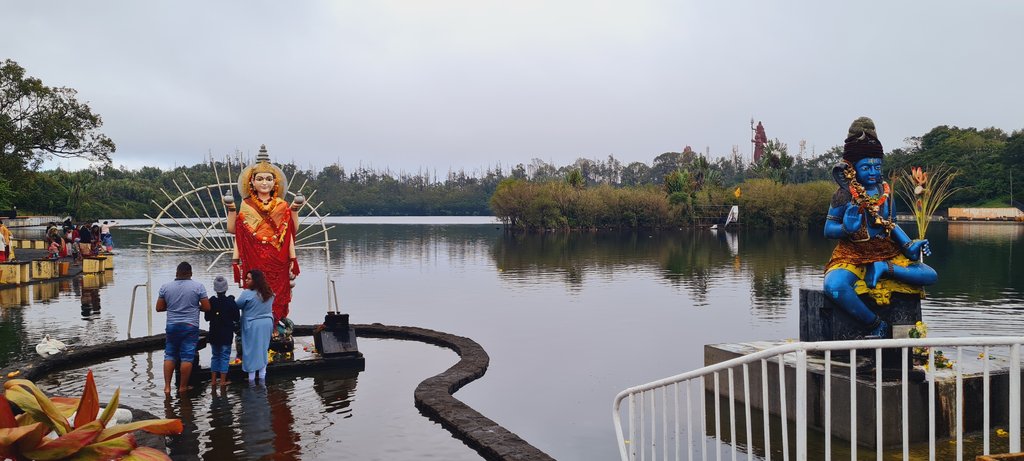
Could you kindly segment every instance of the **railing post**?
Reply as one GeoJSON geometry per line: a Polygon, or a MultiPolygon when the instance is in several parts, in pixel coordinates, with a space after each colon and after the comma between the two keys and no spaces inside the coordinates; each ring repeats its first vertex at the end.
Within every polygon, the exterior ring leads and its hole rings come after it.
{"type": "Polygon", "coordinates": [[[902,409],[901,414],[902,418],[901,430],[902,428],[903,460],[910,460],[909,449],[909,406],[908,383],[909,352],[907,347],[903,347],[901,351],[901,403],[902,409]]]}
{"type": "Polygon", "coordinates": [[[936,369],[934,359],[934,347],[928,347],[927,372],[928,370],[928,400],[929,452],[929,461],[935,461],[936,453],[936,449],[935,442],[936,436],[935,432],[936,428],[935,419],[936,414],[935,405],[935,391],[936,369]]]}
{"type": "Polygon", "coordinates": [[[824,432],[825,438],[824,442],[825,450],[824,460],[831,461],[831,354],[832,350],[826,350],[825,355],[824,392],[825,396],[824,401],[824,432]]]}
{"type": "Polygon", "coordinates": [[[629,440],[630,444],[629,451],[629,460],[636,460],[636,449],[637,445],[636,434],[636,394],[634,393],[629,395],[628,407],[629,427],[629,440]]]}
{"type": "Polygon", "coordinates": [[[797,461],[806,461],[808,456],[807,449],[807,351],[802,349],[796,353],[797,360],[796,381],[796,395],[795,397],[797,425],[796,429],[797,461]]]}
{"type": "Polygon", "coordinates": [[[876,459],[881,460],[883,456],[883,388],[882,375],[883,363],[882,348],[875,348],[875,376],[876,374],[875,386],[876,390],[875,395],[875,401],[876,451],[876,459]]]}
{"type": "Polygon", "coordinates": [[[990,440],[989,436],[990,422],[990,383],[989,360],[989,346],[985,346],[983,352],[983,364],[984,362],[983,376],[983,455],[990,455],[990,440]]]}
{"type": "Polygon", "coordinates": [[[963,375],[962,371],[963,367],[962,346],[958,346],[957,351],[955,386],[956,390],[956,433],[957,461],[963,461],[963,418],[964,410],[963,385],[963,375]]]}
{"type": "Polygon", "coordinates": [[[769,373],[768,367],[768,363],[766,359],[761,359],[762,371],[761,375],[762,381],[762,397],[763,409],[762,413],[763,425],[763,429],[765,448],[764,452],[766,461],[771,461],[770,416],[769,383],[768,377],[769,373]]]}
{"type": "MultiPolygon", "coordinates": [[[[141,287],[148,287],[148,284],[136,284],[132,290],[132,295],[130,303],[130,308],[128,324],[127,332],[127,336],[130,340],[131,334],[133,322],[134,314],[135,301],[136,297],[137,289],[141,287]]],[[[146,306],[148,312],[149,307],[150,306],[146,306]]],[[[153,334],[150,330],[149,335],[153,334]]],[[[151,312],[149,315],[151,316],[151,312]]]]}
{"type": "Polygon", "coordinates": [[[1010,453],[1020,452],[1020,388],[1020,344],[1016,343],[1011,346],[1010,380],[1009,399],[1009,426],[1010,428],[1009,439],[1010,453]]]}
{"type": "Polygon", "coordinates": [[[856,402],[857,398],[856,357],[856,349],[849,350],[850,370],[850,443],[851,461],[857,461],[857,406],[856,402]]]}

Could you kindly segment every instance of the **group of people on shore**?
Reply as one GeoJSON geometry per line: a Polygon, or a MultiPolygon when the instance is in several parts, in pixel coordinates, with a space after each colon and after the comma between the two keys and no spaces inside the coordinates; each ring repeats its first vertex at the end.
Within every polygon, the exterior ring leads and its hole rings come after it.
{"type": "Polygon", "coordinates": [[[199,338],[199,315],[201,311],[209,323],[208,342],[211,348],[211,387],[229,385],[227,376],[229,365],[231,346],[237,325],[241,340],[241,347],[237,353],[250,384],[265,383],[269,348],[274,325],[272,309],[275,295],[262,271],[257,269],[246,271],[243,283],[243,289],[238,298],[227,294],[229,284],[224,276],[216,276],[213,286],[215,297],[208,297],[205,286],[192,279],[192,267],[187,261],[178,265],[174,281],[164,284],[160,289],[155,308],[157,312],[167,312],[164,370],[165,394],[171,394],[174,369],[179,369],[179,393],[188,392],[188,384],[197,355],[196,351],[199,338]]]}
{"type": "Polygon", "coordinates": [[[69,218],[59,226],[55,223],[50,223],[46,230],[47,252],[47,257],[51,259],[71,258],[76,265],[80,263],[84,257],[95,256],[105,251],[109,253],[113,251],[113,239],[110,228],[116,225],[116,221],[95,222],[91,224],[73,224],[69,218]]]}

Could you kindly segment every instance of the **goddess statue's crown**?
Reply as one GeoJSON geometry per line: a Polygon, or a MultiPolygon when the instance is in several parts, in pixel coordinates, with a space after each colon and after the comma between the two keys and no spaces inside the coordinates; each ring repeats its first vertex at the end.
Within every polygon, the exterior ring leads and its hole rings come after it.
{"type": "Polygon", "coordinates": [[[256,158],[256,162],[243,169],[238,178],[238,191],[244,200],[254,192],[250,190],[250,182],[255,174],[260,173],[272,173],[275,177],[275,195],[280,198],[284,198],[284,192],[287,191],[287,183],[286,178],[282,170],[270,162],[269,155],[264,143],[260,148],[256,158]]]}
{"type": "Polygon", "coordinates": [[[250,174],[250,178],[257,173],[269,172],[275,174],[276,177],[279,170],[270,163],[268,151],[267,150],[265,144],[261,144],[260,149],[256,157],[256,163],[252,165],[252,169],[250,174]]]}

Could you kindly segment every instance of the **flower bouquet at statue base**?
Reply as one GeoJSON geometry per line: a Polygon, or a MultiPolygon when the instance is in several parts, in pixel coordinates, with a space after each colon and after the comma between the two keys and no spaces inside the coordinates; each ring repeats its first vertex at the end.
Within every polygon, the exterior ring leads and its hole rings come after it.
{"type": "Polygon", "coordinates": [[[294,324],[289,318],[282,318],[275,326],[274,333],[271,338],[269,349],[270,350],[282,355],[287,354],[290,356],[294,349],[294,343],[293,334],[294,324]]]}

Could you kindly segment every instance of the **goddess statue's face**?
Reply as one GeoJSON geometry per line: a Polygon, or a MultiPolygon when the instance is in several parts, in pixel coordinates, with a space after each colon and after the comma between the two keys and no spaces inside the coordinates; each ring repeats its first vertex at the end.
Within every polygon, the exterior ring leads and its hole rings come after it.
{"type": "Polygon", "coordinates": [[[252,185],[254,190],[261,195],[265,194],[269,194],[273,192],[275,184],[275,178],[273,173],[265,172],[261,172],[254,175],[252,181],[252,185]]]}
{"type": "Polygon", "coordinates": [[[882,182],[882,160],[878,158],[865,158],[856,162],[854,166],[857,180],[861,185],[866,187],[878,185],[882,182]]]}

